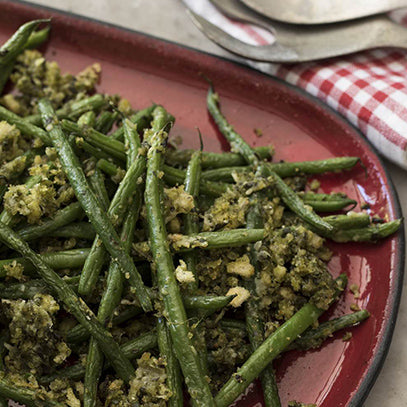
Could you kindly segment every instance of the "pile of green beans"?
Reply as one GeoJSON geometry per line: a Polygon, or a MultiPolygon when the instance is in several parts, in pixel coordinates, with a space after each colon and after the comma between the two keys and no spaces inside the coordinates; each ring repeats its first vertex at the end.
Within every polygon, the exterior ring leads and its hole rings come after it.
{"type": "MultiPolygon", "coordinates": [[[[70,100],[54,109],[52,101],[44,98],[39,100],[29,116],[22,117],[0,105],[0,119],[16,127],[25,138],[36,142],[40,147],[26,149],[20,158],[24,163],[9,181],[0,183],[0,197],[5,201],[9,185],[24,185],[28,190],[50,180],[30,170],[38,155],[44,157],[54,147],[73,199],[55,208],[51,215],[31,224],[21,215],[8,212],[5,203],[0,213],[0,301],[28,303],[51,294],[63,309],[55,318],[63,317],[68,327],[60,331],[59,322],[52,328],[70,349],[72,362],[48,368],[34,378],[43,388],[39,391],[33,386],[24,387],[9,375],[7,357],[10,329],[4,324],[8,317],[0,318],[0,407],[5,407],[10,399],[28,406],[65,406],[43,392],[55,379],[81,381],[84,389],[82,402],[84,407],[96,407],[101,401],[101,390],[112,376],[127,386],[137,379],[135,360],[147,352],[160,356],[170,396],[166,402],[169,407],[182,407],[184,403],[183,387],[187,389],[193,407],[227,407],[241,395],[255,378],[260,378],[266,407],[282,407],[272,362],[283,353],[294,349],[304,351],[319,347],[336,332],[356,325],[370,317],[366,309],[316,324],[325,310],[318,308],[312,296],[303,294],[290,318],[282,321],[270,335],[266,335],[266,316],[258,292],[258,284],[262,277],[262,246],[276,229],[282,227],[285,234],[305,228],[333,242],[374,242],[394,234],[401,226],[402,220],[373,220],[368,212],[354,211],[358,202],[342,193],[321,193],[298,187],[296,182],[310,175],[358,169],[359,157],[339,157],[303,162],[272,162],[274,151],[272,146],[251,147],[226,119],[221,110],[218,96],[211,83],[206,99],[208,112],[233,152],[217,153],[203,151],[204,137],[199,133],[202,148],[181,150],[167,143],[175,118],[162,106],[154,103],[143,109],[122,111],[116,97],[97,93],[83,96],[80,100],[70,100]],[[200,274],[200,256],[227,252],[246,253],[253,274],[227,280],[240,282],[248,297],[240,309],[231,308],[239,295],[221,292],[218,286],[210,293],[205,288],[204,279],[214,277],[200,274]],[[215,325],[225,334],[245,338],[245,345],[252,353],[216,391],[211,387],[211,372],[217,368],[215,353],[206,334],[215,325]],[[205,208],[237,194],[247,202],[244,221],[234,228],[225,223],[208,230],[205,226],[205,208]],[[191,209],[176,214],[170,223],[165,216],[176,209],[165,205],[165,188],[181,185],[191,202],[191,209]],[[264,202],[280,204],[285,226],[270,226],[270,219],[266,218],[264,202]],[[131,325],[149,320],[149,325],[138,330],[131,325]],[[186,271],[179,278],[178,261],[186,271]]],[[[0,96],[20,54],[43,43],[47,39],[49,27],[37,28],[50,20],[37,20],[24,24],[0,49],[0,96]]],[[[346,273],[334,280],[329,275],[332,294],[324,309],[338,300],[347,283],[346,273]]]]}

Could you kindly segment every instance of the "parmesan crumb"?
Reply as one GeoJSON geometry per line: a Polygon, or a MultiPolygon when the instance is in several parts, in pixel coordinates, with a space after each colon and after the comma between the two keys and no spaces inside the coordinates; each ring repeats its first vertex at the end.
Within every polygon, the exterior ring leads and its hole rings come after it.
{"type": "Polygon", "coordinates": [[[360,307],[355,303],[353,303],[350,305],[350,309],[355,312],[358,311],[360,311],[360,307]]]}
{"type": "Polygon", "coordinates": [[[229,303],[235,308],[239,307],[250,297],[250,293],[247,289],[243,287],[238,286],[230,289],[229,290],[226,294],[227,296],[232,295],[236,295],[236,297],[229,303]]]}
{"type": "Polygon", "coordinates": [[[187,267],[186,263],[182,260],[180,260],[180,263],[175,272],[176,278],[181,284],[187,284],[195,282],[195,278],[193,273],[192,272],[187,270],[187,267]]]}
{"type": "Polygon", "coordinates": [[[286,267],[279,265],[277,265],[273,270],[273,274],[275,278],[279,281],[281,281],[284,277],[285,276],[287,271],[286,267]]]}
{"type": "Polygon", "coordinates": [[[257,137],[261,137],[263,136],[263,132],[262,129],[258,128],[254,128],[253,130],[255,134],[257,137]]]}
{"type": "Polygon", "coordinates": [[[360,294],[359,287],[357,284],[351,284],[349,288],[351,292],[352,292],[355,299],[356,299],[360,298],[360,294]]]}
{"type": "Polygon", "coordinates": [[[4,270],[6,271],[6,275],[7,277],[11,277],[17,280],[21,281],[24,277],[23,273],[24,271],[24,267],[19,263],[15,260],[14,260],[9,264],[7,264],[3,266],[4,270]]]}
{"type": "Polygon", "coordinates": [[[315,179],[311,181],[310,185],[310,189],[313,191],[315,191],[319,189],[320,187],[320,182],[317,180],[315,179]]]}
{"type": "Polygon", "coordinates": [[[186,214],[190,212],[194,207],[194,198],[190,194],[186,192],[183,185],[182,186],[170,188],[164,188],[165,202],[164,201],[165,211],[165,222],[168,223],[173,219],[179,214],[186,214]]]}
{"type": "Polygon", "coordinates": [[[253,266],[250,262],[248,255],[247,256],[246,254],[241,257],[236,260],[237,261],[232,262],[227,265],[227,273],[234,274],[241,276],[245,278],[249,278],[254,275],[254,271],[255,271],[253,266]]]}

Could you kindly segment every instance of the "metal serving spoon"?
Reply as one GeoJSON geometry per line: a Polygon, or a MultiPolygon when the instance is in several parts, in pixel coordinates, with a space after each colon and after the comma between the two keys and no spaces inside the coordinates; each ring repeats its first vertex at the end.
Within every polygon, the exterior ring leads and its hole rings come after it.
{"type": "Polygon", "coordinates": [[[407,0],[306,0],[241,0],[246,5],[267,17],[288,23],[305,24],[317,24],[344,21],[386,12],[399,8],[407,7],[407,0]]]}
{"type": "Polygon", "coordinates": [[[312,26],[296,26],[268,20],[245,6],[239,0],[211,0],[213,4],[229,17],[261,26],[271,31],[275,36],[276,42],[268,45],[258,46],[247,44],[233,37],[192,11],[188,10],[196,26],[210,39],[228,51],[252,60],[272,62],[291,63],[322,59],[347,54],[378,47],[392,47],[407,48],[407,30],[394,22],[384,15],[373,16],[354,21],[328,25],[312,26]]]}

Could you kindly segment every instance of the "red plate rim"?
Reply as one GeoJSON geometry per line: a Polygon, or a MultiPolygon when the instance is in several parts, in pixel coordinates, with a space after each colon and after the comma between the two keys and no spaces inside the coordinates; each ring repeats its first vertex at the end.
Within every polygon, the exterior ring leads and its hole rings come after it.
{"type": "MultiPolygon", "coordinates": [[[[305,103],[314,105],[322,114],[333,116],[341,127],[354,133],[377,158],[385,176],[394,213],[397,218],[402,218],[402,211],[397,192],[386,167],[376,149],[363,135],[360,131],[342,116],[321,101],[298,88],[270,75],[265,74],[241,63],[218,56],[141,32],[87,17],[49,7],[41,6],[20,0],[0,0],[0,2],[16,10],[27,11],[27,8],[48,11],[55,15],[59,15],[88,22],[95,26],[105,26],[111,29],[129,33],[135,36],[143,37],[147,47],[158,47],[163,44],[169,47],[169,54],[174,50],[183,51],[180,58],[189,58],[195,56],[205,57],[208,62],[215,60],[241,68],[249,75],[255,74],[260,75],[276,83],[278,87],[287,88],[296,94],[305,103]]],[[[395,267],[392,271],[393,275],[393,282],[389,296],[389,316],[378,344],[376,353],[362,382],[347,407],[361,407],[373,385],[382,367],[390,346],[396,322],[402,292],[405,262],[405,237],[404,228],[401,228],[396,237],[395,267]]]]}

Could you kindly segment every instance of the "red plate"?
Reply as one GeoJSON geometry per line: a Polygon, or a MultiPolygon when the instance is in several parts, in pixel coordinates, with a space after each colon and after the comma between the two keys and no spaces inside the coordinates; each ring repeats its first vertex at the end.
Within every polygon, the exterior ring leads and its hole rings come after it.
{"type": "MultiPolygon", "coordinates": [[[[2,42],[22,23],[35,18],[53,17],[51,42],[45,48],[47,57],[59,62],[63,70],[75,73],[97,60],[102,64],[103,72],[100,87],[101,92],[118,93],[129,99],[135,108],[145,107],[153,101],[164,105],[177,119],[173,134],[183,136],[185,147],[198,147],[197,126],[202,130],[206,150],[219,151],[226,145],[209,120],[205,105],[207,85],[201,77],[201,73],[212,79],[221,97],[223,111],[238,132],[253,145],[275,144],[276,159],[307,160],[346,155],[360,156],[367,170],[368,177],[360,166],[350,172],[320,177],[322,192],[343,191],[360,202],[369,202],[371,212],[391,220],[402,216],[396,194],[381,162],[373,148],[352,126],[319,102],[294,88],[247,68],[221,59],[137,33],[66,14],[3,0],[0,4],[0,41],[2,42]],[[254,127],[262,129],[264,135],[259,138],[253,132],[254,127]]],[[[374,245],[366,244],[331,245],[335,254],[330,266],[333,276],[346,271],[350,282],[360,285],[361,295],[356,304],[372,313],[370,319],[352,331],[354,337],[348,342],[340,341],[341,333],[317,351],[288,353],[276,364],[281,397],[284,407],[290,399],[317,404],[322,407],[361,406],[379,371],[389,347],[396,317],[402,284],[404,247],[404,237],[401,230],[398,235],[374,245]]],[[[356,301],[348,292],[328,315],[335,316],[349,311],[349,305],[356,301]]],[[[238,406],[251,406],[262,402],[259,391],[251,389],[238,406]]]]}

